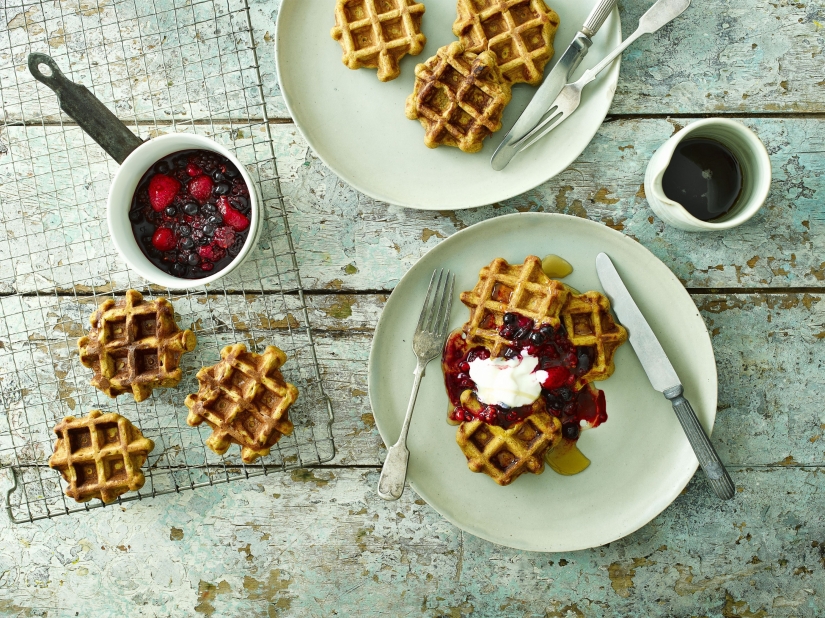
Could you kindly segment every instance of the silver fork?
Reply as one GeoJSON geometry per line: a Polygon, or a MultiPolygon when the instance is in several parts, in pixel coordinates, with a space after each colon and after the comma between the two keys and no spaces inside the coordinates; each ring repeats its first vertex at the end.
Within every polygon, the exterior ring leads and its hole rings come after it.
{"type": "Polygon", "coordinates": [[[448,330],[454,283],[454,276],[448,271],[441,269],[433,273],[414,335],[412,347],[417,359],[417,365],[414,371],[414,383],[406,414],[398,441],[388,451],[382,470],[378,486],[378,495],[385,500],[398,500],[403,493],[409,458],[409,451],[405,445],[412,415],[421,380],[428,364],[441,354],[448,330]],[[435,292],[430,302],[435,281],[435,292]]]}
{"type": "Polygon", "coordinates": [[[613,60],[641,36],[655,32],[677,17],[689,7],[691,0],[659,0],[640,18],[638,28],[598,64],[585,72],[579,80],[565,85],[540,122],[533,130],[521,139],[518,145],[520,152],[533,145],[575,111],[581,102],[582,89],[593,81],[600,72],[612,64],[613,60]]]}

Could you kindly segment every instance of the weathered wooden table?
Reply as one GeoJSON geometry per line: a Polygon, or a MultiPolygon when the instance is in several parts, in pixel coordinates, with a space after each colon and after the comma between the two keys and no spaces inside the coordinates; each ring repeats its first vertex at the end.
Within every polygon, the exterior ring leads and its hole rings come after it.
{"type": "MultiPolygon", "coordinates": [[[[678,24],[640,42],[625,54],[613,109],[591,145],[563,174],[523,196],[472,211],[432,213],[405,210],[367,199],[337,179],[314,156],[288,117],[276,82],[272,43],[279,1],[251,1],[251,14],[274,132],[276,152],[327,389],[334,402],[337,456],[330,464],[17,526],[0,517],[0,613],[10,616],[319,616],[323,615],[528,616],[825,616],[825,414],[822,403],[825,326],[825,174],[825,86],[822,79],[825,3],[696,0],[678,24]],[[673,505],[643,529],[606,547],[566,554],[527,553],[496,546],[456,530],[409,490],[398,503],[383,503],[374,492],[384,451],[367,398],[366,369],[372,333],[386,299],[401,276],[426,251],[451,234],[477,221],[515,211],[559,212],[592,219],[632,236],[662,259],[689,289],[711,332],[719,370],[719,409],[713,439],[738,488],[734,501],[719,502],[699,473],[673,505]],[[775,174],[768,205],[751,223],[722,234],[691,235],[664,226],[649,210],[641,183],[647,160],[664,140],[694,119],[714,114],[738,118],[758,132],[770,152],[775,174]]],[[[59,0],[89,24],[112,9],[110,0],[59,0]]],[[[0,29],[36,28],[37,1],[8,13],[0,29]]],[[[620,1],[624,33],[630,32],[648,0],[620,1]]]]}

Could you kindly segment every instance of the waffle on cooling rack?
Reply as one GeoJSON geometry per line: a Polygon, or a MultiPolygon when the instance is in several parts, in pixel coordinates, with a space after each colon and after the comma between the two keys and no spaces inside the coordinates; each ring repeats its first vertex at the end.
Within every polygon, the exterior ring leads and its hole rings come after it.
{"type": "Polygon", "coordinates": [[[134,290],[128,290],[123,300],[106,299],[90,316],[91,329],[88,335],[79,339],[78,344],[81,363],[95,372],[91,383],[112,398],[130,391],[138,402],[148,398],[155,387],[175,387],[181,381],[182,373],[179,367],[182,354],[194,350],[198,339],[191,330],[180,331],[174,320],[174,309],[167,299],[161,298],[154,301],[144,301],[142,295],[134,290]]]}
{"type": "Polygon", "coordinates": [[[489,350],[493,357],[498,357],[511,342],[499,334],[504,314],[513,312],[532,319],[537,325],[548,324],[555,327],[560,323],[559,314],[569,294],[567,286],[549,278],[543,272],[540,258],[528,255],[523,264],[510,264],[501,258],[497,258],[489,265],[481,269],[478,282],[472,291],[461,293],[460,299],[470,310],[470,318],[464,326],[468,347],[482,346],[489,350]]]}
{"type": "Polygon", "coordinates": [[[615,352],[629,337],[625,328],[615,322],[610,311],[610,301],[601,293],[593,291],[582,294],[570,293],[561,312],[561,316],[570,342],[577,347],[588,347],[594,349],[594,356],[589,370],[579,378],[576,384],[577,390],[589,382],[604,380],[611,376],[615,368],[613,359],[615,352]]]}
{"type": "Polygon", "coordinates": [[[400,75],[399,61],[405,54],[418,55],[422,50],[427,38],[421,33],[421,23],[425,8],[423,4],[412,0],[337,0],[335,10],[336,25],[331,29],[331,36],[343,46],[343,63],[351,69],[368,68],[378,68],[377,77],[382,82],[393,80],[400,75]]]}
{"type": "MultiPolygon", "coordinates": [[[[534,406],[536,408],[531,415],[507,428],[486,423],[479,419],[462,422],[457,430],[456,441],[467,459],[470,470],[487,474],[498,484],[504,486],[513,482],[517,477],[526,472],[541,474],[544,469],[544,454],[561,441],[561,424],[558,418],[551,416],[544,408],[543,401],[540,397],[534,406]]],[[[462,405],[477,415],[482,407],[473,393],[467,390],[462,396],[462,405]]]]}
{"type": "Polygon", "coordinates": [[[197,375],[200,386],[198,393],[189,395],[184,402],[189,409],[187,423],[194,427],[206,421],[214,432],[205,442],[216,454],[223,455],[232,443],[240,445],[243,463],[253,463],[258,457],[267,455],[281,437],[292,433],[293,425],[288,416],[288,410],[298,396],[298,388],[285,382],[279,369],[286,360],[286,354],[274,346],[268,346],[262,355],[247,351],[246,345],[236,344],[225,347],[221,352],[222,360],[215,365],[202,368],[197,375]]]}
{"type": "Polygon", "coordinates": [[[485,138],[501,128],[502,113],[512,96],[509,85],[503,80],[493,53],[485,51],[479,54],[466,52],[462,43],[456,42],[438,49],[436,55],[416,67],[416,79],[413,93],[408,97],[406,104],[406,116],[412,120],[418,119],[425,130],[425,145],[433,149],[441,145],[453,146],[470,153],[481,150],[485,138]]]}
{"type": "Polygon", "coordinates": [[[559,16],[541,0],[458,0],[458,17],[453,26],[454,33],[465,46],[467,51],[477,53],[487,50],[495,52],[503,78],[511,84],[524,82],[535,86],[542,81],[545,66],[554,54],[553,41],[559,25],[559,16]]]}
{"type": "Polygon", "coordinates": [[[58,436],[53,453],[49,460],[49,466],[59,471],[68,485],[64,493],[79,502],[86,502],[98,497],[105,503],[110,503],[125,492],[140,490],[146,480],[140,469],[154,447],[154,443],[142,435],[139,429],[123,416],[115,413],[104,414],[98,410],[92,410],[87,417],[78,418],[71,416],[64,418],[53,430],[58,436]]]}

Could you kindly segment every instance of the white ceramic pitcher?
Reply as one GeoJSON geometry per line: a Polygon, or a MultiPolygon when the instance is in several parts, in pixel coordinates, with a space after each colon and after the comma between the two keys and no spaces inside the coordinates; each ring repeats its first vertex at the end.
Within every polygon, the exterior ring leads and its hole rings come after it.
{"type": "Polygon", "coordinates": [[[676,133],[655,152],[647,167],[644,184],[646,196],[650,207],[665,223],[687,231],[714,231],[727,229],[740,225],[755,215],[764,203],[770,189],[772,168],[767,151],[756,134],[740,122],[715,118],[694,122],[676,133]],[[678,145],[688,137],[713,139],[729,148],[739,163],[742,173],[742,190],[737,200],[728,213],[712,221],[703,221],[690,214],[681,204],[668,198],[662,189],[662,179],[678,145]]]}

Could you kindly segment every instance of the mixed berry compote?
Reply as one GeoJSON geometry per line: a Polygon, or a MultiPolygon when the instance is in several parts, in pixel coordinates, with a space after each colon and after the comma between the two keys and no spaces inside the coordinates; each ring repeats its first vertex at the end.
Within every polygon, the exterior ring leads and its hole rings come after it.
{"type": "Polygon", "coordinates": [[[129,216],[135,238],[142,252],[159,269],[173,276],[188,279],[204,278],[225,269],[242,250],[249,234],[251,205],[249,190],[240,172],[226,157],[208,150],[185,150],[170,154],[157,162],[142,177],[133,196],[129,216]]]}
{"type": "MultiPolygon", "coordinates": [[[[524,352],[539,359],[537,369],[547,373],[547,377],[542,383],[541,394],[547,411],[561,419],[563,437],[572,441],[577,440],[583,427],[596,427],[607,420],[604,393],[588,384],[579,390],[574,389],[578,377],[589,371],[596,351],[588,347],[576,347],[569,340],[562,324],[555,328],[548,324],[536,325],[533,320],[516,313],[508,313],[503,316],[503,323],[499,328],[499,334],[511,343],[501,355],[506,359],[521,357],[524,352]]],[[[464,332],[460,329],[450,335],[445,346],[442,359],[446,387],[450,403],[450,421],[456,423],[478,419],[489,424],[508,427],[533,413],[533,404],[511,409],[501,405],[486,405],[477,415],[461,406],[461,394],[465,391],[478,389],[469,374],[471,361],[490,358],[490,351],[481,346],[469,347],[464,332]]]]}

